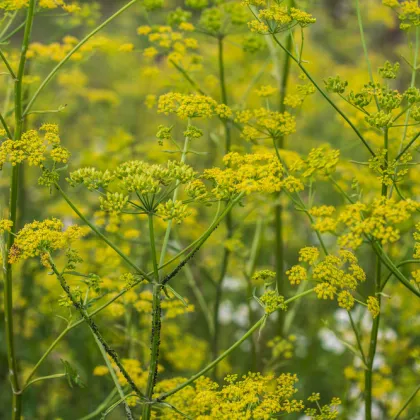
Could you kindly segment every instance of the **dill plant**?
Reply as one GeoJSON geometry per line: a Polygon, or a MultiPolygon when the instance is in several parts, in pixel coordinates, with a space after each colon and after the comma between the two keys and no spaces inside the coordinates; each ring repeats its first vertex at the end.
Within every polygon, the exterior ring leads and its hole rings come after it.
{"type": "MultiPolygon", "coordinates": [[[[101,22],[98,5],[58,0],[3,0],[0,5],[3,16],[0,38],[6,100],[1,120],[0,166],[9,186],[7,213],[0,221],[4,270],[3,297],[5,342],[10,399],[6,413],[13,419],[42,417],[46,411],[28,406],[31,392],[57,392],[47,384],[65,382],[74,390],[92,377],[113,382],[109,396],[87,396],[97,406],[91,412],[78,406],[74,414],[58,409],[59,415],[74,418],[83,410],[83,419],[123,416],[130,419],[264,419],[303,415],[315,419],[353,418],[362,409],[364,418],[397,418],[416,412],[419,388],[403,367],[394,377],[399,379],[399,387],[393,384],[392,366],[374,367],[385,321],[394,327],[392,298],[400,299],[415,312],[420,296],[420,271],[414,267],[420,260],[420,225],[415,223],[418,211],[415,152],[419,136],[420,91],[416,86],[418,68],[420,9],[416,1],[385,0],[378,7],[394,14],[409,41],[411,55],[402,63],[385,60],[374,73],[365,30],[364,9],[358,0],[353,3],[366,69],[359,84],[340,76],[324,74],[322,84],[312,72],[310,29],[318,20],[297,1],[234,1],[186,0],[184,6],[167,10],[163,0],[130,0],[101,22]],[[325,397],[307,384],[299,390],[297,375],[287,369],[300,348],[294,333],[301,318],[302,300],[316,298],[322,314],[334,311],[347,316],[347,332],[335,322],[336,334],[353,364],[344,368],[344,376],[356,392],[337,395],[333,383],[325,397]],[[80,125],[63,116],[90,102],[101,117],[125,100],[140,96],[143,118],[135,136],[121,128],[107,144],[105,154],[98,153],[91,143],[81,154],[72,141],[74,133],[93,126],[89,117],[80,115],[80,125]],[[349,141],[362,147],[353,156],[334,142],[312,145],[304,152],[289,137],[299,138],[305,105],[322,99],[349,131],[349,141]],[[121,91],[89,86],[88,76],[82,71],[86,62],[95,61],[97,55],[116,62],[124,58],[142,66],[139,91],[120,82],[121,91]],[[56,315],[67,324],[56,337],[47,335],[47,348],[24,360],[19,346],[35,339],[23,329],[37,304],[45,311],[44,297],[27,292],[44,277],[48,305],[54,304],[45,317],[56,315]],[[100,363],[87,373],[85,367],[62,358],[60,373],[52,357],[69,333],[87,329],[100,363]],[[245,324],[235,332],[222,325],[223,304],[228,300],[230,275],[241,278],[241,298],[246,309],[245,324]],[[58,43],[35,39],[32,33],[39,19],[56,19],[59,27],[66,30],[81,26],[87,34],[81,39],[66,32],[58,43]],[[40,202],[36,220],[28,220],[25,198],[29,188],[38,190],[44,201],[67,207],[45,211],[40,202]],[[116,38],[101,32],[127,14],[133,10],[138,31],[116,38]],[[55,80],[69,103],[57,104],[42,98],[55,80]],[[228,56],[238,45],[247,56],[244,70],[228,56]],[[249,343],[248,360],[228,366],[244,343],[249,343]],[[399,74],[405,64],[412,75],[406,87],[399,74]],[[184,321],[193,313],[204,328],[195,328],[184,321]],[[295,220],[308,220],[306,232],[293,225],[295,220]],[[255,63],[260,69],[251,78],[245,71],[255,63]],[[39,72],[38,66],[49,65],[47,73],[39,72]],[[161,84],[146,83],[159,75],[161,84]],[[327,184],[328,194],[317,193],[327,184]],[[149,124],[151,116],[162,124],[149,124]],[[164,81],[167,71],[174,82],[164,81]],[[20,49],[8,41],[20,41],[20,49]]],[[[409,353],[413,331],[409,327],[401,346],[409,353]]],[[[419,359],[419,349],[413,344],[406,364],[419,359]]],[[[398,359],[385,341],[381,352],[392,360],[398,359]]],[[[87,344],[81,339],[74,350],[84,352],[87,344]]],[[[48,407],[46,417],[58,415],[48,407]]],[[[313,118],[319,119],[317,106],[313,118]]]]}

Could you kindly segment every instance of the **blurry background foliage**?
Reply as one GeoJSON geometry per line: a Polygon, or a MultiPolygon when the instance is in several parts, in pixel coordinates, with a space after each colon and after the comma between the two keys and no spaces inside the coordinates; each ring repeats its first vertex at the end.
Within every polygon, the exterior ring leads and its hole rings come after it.
{"type": "MultiPolygon", "coordinates": [[[[69,171],[91,165],[103,170],[135,158],[161,164],[170,157],[156,139],[157,126],[174,124],[172,135],[180,139],[185,126],[174,118],[156,114],[155,97],[170,91],[191,92],[191,87],[180,73],[159,53],[151,58],[144,56],[144,50],[150,47],[147,38],[137,34],[137,28],[150,23],[164,25],[171,11],[184,6],[184,1],[165,0],[165,7],[145,14],[143,8],[135,6],[92,39],[92,49],[71,60],[43,93],[36,105],[35,110],[65,108],[57,114],[31,115],[28,128],[47,122],[59,124],[62,144],[72,152],[69,171]]],[[[215,295],[211,278],[216,277],[225,246],[233,250],[220,311],[221,335],[219,346],[224,349],[247,329],[253,316],[249,311],[249,290],[244,275],[257,220],[265,225],[258,260],[258,268],[274,268],[274,234],[272,229],[273,203],[261,200],[253,209],[235,209],[235,216],[244,221],[229,243],[224,243],[223,228],[218,229],[187,270],[180,272],[176,290],[188,299],[192,307],[180,317],[174,307],[163,328],[161,362],[164,375],[188,377],[211,359],[206,321],[191,290],[190,276],[194,276],[205,297],[215,295]]],[[[251,370],[297,373],[302,394],[318,391],[326,401],[337,395],[343,400],[344,418],[357,418],[359,392],[362,381],[362,368],[338,337],[347,337],[351,334],[345,312],[332,303],[307,298],[300,303],[289,336],[278,337],[275,322],[271,322],[255,345],[259,351],[257,359],[248,341],[219,367],[222,373],[245,373],[251,370]]],[[[39,374],[47,375],[61,369],[61,359],[68,361],[78,370],[85,388],[71,388],[63,381],[47,381],[25,393],[24,419],[76,419],[94,410],[113,388],[111,379],[104,381],[96,367],[104,363],[89,328],[79,327],[69,333],[40,369],[39,374]]],[[[361,88],[368,80],[353,2],[346,0],[298,1],[299,6],[317,18],[317,23],[306,30],[304,57],[311,72],[318,81],[338,74],[354,88],[361,88]]],[[[373,395],[395,410],[419,381],[420,349],[418,304],[405,289],[395,282],[399,295],[384,308],[386,329],[382,330],[378,354],[378,381],[373,395]]],[[[20,283],[14,285],[18,358],[24,376],[66,325],[56,314],[68,316],[68,309],[56,305],[62,293],[55,279],[33,259],[19,266],[20,283]]],[[[312,148],[325,144],[341,150],[343,160],[363,160],[365,154],[352,131],[347,129],[328,104],[317,94],[308,97],[296,113],[298,130],[287,138],[288,148],[306,155],[312,148]]],[[[230,103],[235,107],[260,107],[264,100],[252,90],[247,92],[250,81],[258,76],[255,87],[277,83],[268,45],[259,37],[258,51],[250,53],[243,45],[247,27],[226,39],[225,69],[230,103]]],[[[99,324],[106,322],[108,339],[124,357],[139,360],[148,353],[150,296],[138,294],[126,297],[96,317],[99,324]]],[[[375,0],[363,0],[362,9],[373,69],[379,68],[387,60],[402,63],[396,88],[404,90],[411,78],[411,70],[400,57],[410,57],[404,32],[398,29],[399,22],[391,10],[375,0]]],[[[123,5],[124,1],[80,1],[83,13],[47,18],[61,13],[54,10],[36,19],[32,41],[44,44],[66,43],[64,37],[70,35],[79,39],[99,22],[123,5]]],[[[38,168],[24,167],[21,178],[19,225],[48,217],[59,217],[67,224],[78,221],[58,195],[33,184],[39,175],[38,168]]],[[[95,213],[94,220],[126,248],[137,242],[136,260],[148,262],[147,230],[133,238],[133,230],[138,228],[130,217],[114,219],[100,211],[97,200],[84,189],[71,196],[86,215],[95,213]]],[[[95,273],[102,278],[102,287],[114,287],[125,268],[115,254],[91,234],[78,244],[85,261],[79,271],[95,273]]],[[[218,79],[217,40],[193,32],[198,42],[199,65],[191,65],[191,74],[210,96],[221,102],[218,79]]],[[[295,213],[284,197],[285,259],[287,268],[297,263],[298,250],[305,244],[316,244],[316,238],[305,217],[295,213]]],[[[193,147],[208,154],[188,157],[195,167],[207,168],[219,164],[224,153],[223,125],[215,119],[198,122],[205,135],[193,147]]],[[[31,92],[62,56],[62,51],[35,45],[31,49],[34,55],[29,61],[26,86],[31,92]]],[[[209,208],[199,217],[195,212],[185,220],[177,246],[194,240],[197,230],[204,231],[215,209],[209,208]]],[[[365,191],[377,184],[376,177],[344,162],[339,169],[342,185],[349,185],[355,177],[360,188],[365,191]]],[[[0,347],[0,418],[8,419],[10,399],[5,348],[0,347]]],[[[342,201],[327,182],[317,182],[317,202],[339,206],[342,201]]],[[[369,278],[373,276],[373,253],[367,247],[358,257],[369,278]]],[[[9,167],[0,176],[1,209],[7,207],[9,167]]],[[[9,82],[1,75],[0,84],[1,97],[6,106],[11,103],[9,82]]],[[[250,148],[233,128],[232,150],[245,151],[250,148]]],[[[298,68],[292,65],[290,91],[300,82],[298,68]]],[[[365,136],[379,148],[382,141],[373,131],[365,136]]],[[[413,182],[408,189],[411,196],[418,197],[420,183],[413,182]]],[[[412,418],[420,405],[418,398],[404,418],[412,418]]],[[[410,173],[411,180],[418,181],[419,171],[416,166],[410,173]]],[[[372,293],[367,282],[359,292],[366,296],[372,293]]],[[[0,343],[4,343],[4,329],[0,327],[0,343]]],[[[200,14],[191,10],[193,24],[200,14]]],[[[19,35],[9,41],[18,47],[19,35]]],[[[112,414],[113,418],[121,418],[122,412],[112,414]]],[[[400,247],[410,247],[409,243],[399,242],[400,247]]],[[[164,226],[157,227],[162,234],[164,226]]]]}

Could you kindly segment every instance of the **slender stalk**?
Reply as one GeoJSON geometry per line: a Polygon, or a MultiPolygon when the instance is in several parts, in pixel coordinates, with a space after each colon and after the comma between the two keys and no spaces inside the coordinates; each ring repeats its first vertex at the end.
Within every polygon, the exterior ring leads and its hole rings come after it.
{"type": "Polygon", "coordinates": [[[121,14],[137,2],[139,0],[132,0],[122,7],[120,9],[98,26],[86,36],[71,50],[68,53],[52,70],[47,76],[36,91],[26,107],[23,115],[26,115],[30,110],[34,104],[39,95],[42,91],[54,77],[58,72],[62,66],[66,64],[74,53],[78,51],[86,42],[121,14]]]}
{"type": "MultiPolygon", "coordinates": [[[[420,31],[419,27],[416,27],[415,34],[415,41],[413,61],[412,65],[413,65],[410,87],[414,87],[416,80],[418,59],[420,39],[420,31]]],[[[406,138],[407,133],[408,129],[408,122],[410,117],[411,111],[411,107],[410,105],[406,112],[403,135],[401,141],[399,149],[399,156],[401,153],[403,148],[403,144],[406,138]]]]}
{"type": "MultiPolygon", "coordinates": [[[[360,33],[361,41],[368,70],[370,82],[373,84],[374,82],[372,68],[369,56],[366,42],[364,32],[363,24],[360,7],[360,0],[356,0],[356,8],[358,20],[358,24],[360,33]]],[[[376,94],[375,96],[375,100],[378,110],[380,109],[379,103],[376,94]]]]}
{"type": "Polygon", "coordinates": [[[228,356],[232,352],[237,348],[253,334],[259,328],[263,325],[267,318],[267,315],[264,315],[261,319],[254,324],[243,336],[224,352],[212,362],[205,367],[186,381],[178,386],[172,390],[159,396],[156,400],[156,402],[160,402],[184,388],[192,383],[216,366],[220,362],[228,356]]]}
{"type": "MultiPolygon", "coordinates": [[[[9,219],[14,223],[11,231],[8,235],[5,253],[4,276],[4,301],[5,331],[7,351],[7,357],[10,381],[13,393],[12,409],[11,420],[17,420],[21,418],[22,404],[22,398],[18,373],[14,339],[13,318],[13,274],[11,264],[6,260],[9,252],[14,243],[14,236],[17,231],[17,210],[19,175],[19,165],[14,165],[12,171],[10,186],[9,209],[9,219]]],[[[21,138],[23,126],[22,112],[23,108],[22,103],[22,86],[25,69],[26,59],[26,55],[28,48],[32,29],[35,5],[35,0],[30,0],[26,16],[25,27],[18,70],[15,80],[14,93],[15,104],[14,108],[15,114],[15,125],[14,140],[17,141],[21,138]]]]}
{"type": "Polygon", "coordinates": [[[56,379],[65,377],[67,375],[64,373],[59,373],[61,374],[56,374],[40,377],[34,379],[26,384],[22,391],[24,390],[31,385],[38,382],[51,379],[56,379]]]}
{"type": "Polygon", "coordinates": [[[140,268],[127,256],[111,241],[104,235],[100,232],[98,228],[89,221],[79,210],[73,203],[66,193],[62,190],[58,183],[55,183],[54,185],[64,199],[69,205],[72,209],[79,217],[81,219],[109,246],[130,266],[137,272],[150,282],[154,282],[151,278],[145,271],[140,268]]]}
{"type": "MultiPolygon", "coordinates": [[[[210,236],[214,230],[225,216],[226,214],[226,209],[220,216],[218,211],[214,220],[208,229],[195,241],[191,244],[183,251],[177,254],[176,256],[159,268],[160,269],[170,264],[187,250],[190,250],[189,255],[168,275],[163,279],[163,283],[167,279],[171,279],[176,275],[175,271],[177,271],[179,266],[184,266],[186,262],[202,245],[210,236]]],[[[47,349],[41,358],[36,364],[32,370],[27,380],[28,381],[34,374],[39,367],[53,350],[56,346],[71,330],[85,322],[85,318],[81,318],[68,326],[47,349]]],[[[129,287],[125,288],[109,300],[88,314],[91,318],[101,312],[123,295],[137,285],[138,281],[129,287]]],[[[240,197],[239,197],[231,203],[231,207],[239,201],[240,197]]],[[[154,274],[151,271],[149,275],[154,274]]]]}
{"type": "Polygon", "coordinates": [[[329,97],[324,91],[316,82],[309,73],[303,65],[288,49],[284,47],[274,34],[272,36],[274,40],[290,57],[299,67],[312,83],[318,91],[327,101],[335,110],[347,123],[353,130],[362,142],[372,156],[375,156],[375,154],[365,139],[357,128],[343,112],[329,97]]]}
{"type": "Polygon", "coordinates": [[[350,311],[347,311],[348,313],[349,318],[354,334],[355,335],[358,347],[359,350],[363,361],[366,366],[366,359],[362,344],[360,336],[355,323],[352,316],[350,311]]]}
{"type": "Polygon", "coordinates": [[[49,255],[48,261],[53,272],[59,281],[62,288],[74,306],[78,311],[93,333],[96,336],[108,355],[110,356],[119,369],[121,373],[127,381],[129,385],[138,397],[144,400],[144,396],[143,395],[126,370],[122,364],[115,350],[112,349],[104,339],[97,326],[82,304],[74,298],[64,276],[59,272],[51,257],[49,255]]]}
{"type": "MultiPolygon", "coordinates": [[[[276,286],[279,294],[284,294],[283,276],[285,271],[284,239],[283,222],[283,209],[280,201],[281,199],[281,192],[278,195],[278,202],[275,206],[274,210],[275,226],[275,242],[276,250],[275,254],[276,278],[276,286]]],[[[279,106],[279,112],[284,113],[286,109],[284,102],[287,92],[287,87],[289,78],[291,61],[289,55],[285,54],[283,65],[280,87],[279,106]]],[[[285,140],[284,136],[281,136],[277,139],[273,139],[277,144],[278,148],[283,149],[285,146],[285,140]]],[[[286,48],[290,50],[292,46],[292,33],[287,38],[286,48]]],[[[284,316],[279,316],[279,326],[281,331],[284,322],[284,316]]]]}
{"type": "MultiPolygon", "coordinates": [[[[117,389],[118,393],[123,400],[125,399],[125,395],[123,390],[119,382],[113,366],[112,365],[109,360],[106,352],[103,346],[94,333],[92,332],[94,338],[96,342],[104,360],[107,366],[110,373],[116,389],[117,389]]],[[[131,412],[131,410],[127,403],[124,400],[124,407],[127,419],[133,420],[133,416],[131,412]]]]}
{"type": "MultiPolygon", "coordinates": [[[[152,399],[154,387],[156,383],[158,371],[159,350],[160,344],[161,320],[161,296],[162,286],[159,282],[159,272],[156,252],[153,214],[149,214],[149,235],[153,266],[155,279],[155,283],[153,287],[152,318],[151,340],[149,369],[148,378],[146,389],[146,398],[150,400],[152,399]]],[[[142,420],[149,420],[151,415],[151,405],[144,404],[142,420]]]]}
{"type": "Polygon", "coordinates": [[[419,137],[420,135],[420,130],[409,142],[401,151],[397,156],[395,159],[396,161],[400,161],[399,160],[402,156],[415,142],[419,137]]]}
{"type": "MultiPolygon", "coordinates": [[[[171,233],[173,222],[172,218],[168,223],[163,243],[159,260],[159,266],[162,266],[164,263],[168,245],[171,233]]],[[[190,140],[187,135],[184,140],[184,144],[181,156],[180,162],[185,163],[189,147],[190,140]]],[[[173,192],[172,202],[174,202],[177,200],[179,192],[179,186],[181,182],[177,181],[176,186],[173,192]]],[[[190,120],[188,120],[188,125],[190,125],[190,120]]]]}
{"type": "Polygon", "coordinates": [[[114,399],[117,393],[117,389],[115,387],[111,392],[105,399],[94,411],[87,415],[79,419],[80,420],[88,420],[96,418],[105,410],[114,399]]]}
{"type": "MultiPolygon", "coordinates": [[[[227,357],[245,341],[257,330],[267,321],[268,315],[266,314],[256,322],[244,335],[225,351],[218,357],[201,370],[186,381],[170,391],[160,395],[154,402],[160,402],[184,388],[192,383],[217,365],[221,361],[227,357]]],[[[284,302],[286,305],[300,298],[310,294],[314,291],[314,289],[310,289],[298,295],[293,296],[284,302]]]]}
{"type": "MultiPolygon", "coordinates": [[[[214,332],[211,349],[213,357],[217,357],[220,335],[219,314],[223,291],[223,285],[226,275],[228,267],[230,255],[230,251],[225,247],[224,247],[220,274],[217,282],[213,318],[213,328],[214,332]]],[[[221,93],[221,100],[223,104],[228,105],[228,100],[225,76],[224,51],[224,37],[220,36],[218,39],[218,54],[219,74],[221,93]]],[[[231,129],[230,122],[224,118],[223,122],[225,133],[225,154],[229,153],[231,149],[231,129]]],[[[233,234],[233,224],[231,211],[229,211],[226,216],[225,222],[226,232],[226,239],[229,240],[233,234]]],[[[217,375],[217,369],[215,369],[214,374],[215,378],[217,375]]]]}
{"type": "MultiPolygon", "coordinates": [[[[372,386],[373,368],[377,345],[378,336],[380,321],[380,312],[373,321],[371,332],[368,354],[366,361],[367,368],[365,371],[365,416],[366,420],[372,420],[372,386]]],[[[382,261],[379,254],[377,256],[376,267],[375,290],[375,295],[379,305],[381,309],[381,299],[382,283],[381,279],[382,265],[382,261]]],[[[388,166],[389,153],[388,152],[388,144],[389,140],[388,135],[388,129],[384,129],[384,148],[386,151],[385,155],[384,170],[386,170],[388,166]]],[[[388,188],[386,184],[383,183],[381,189],[381,196],[386,197],[388,192],[388,188]]]]}
{"type": "Polygon", "coordinates": [[[417,387],[412,393],[393,419],[393,420],[397,420],[399,419],[401,415],[409,405],[414,399],[417,394],[420,390],[420,385],[417,386],[417,387]]]}
{"type": "Polygon", "coordinates": [[[11,15],[9,20],[1,31],[0,34],[0,41],[2,38],[5,34],[13,22],[16,17],[18,10],[15,10],[11,15]]]}
{"type": "Polygon", "coordinates": [[[0,56],[7,68],[9,72],[13,79],[17,80],[17,77],[14,72],[10,65],[10,64],[4,54],[0,48],[0,56]]]}

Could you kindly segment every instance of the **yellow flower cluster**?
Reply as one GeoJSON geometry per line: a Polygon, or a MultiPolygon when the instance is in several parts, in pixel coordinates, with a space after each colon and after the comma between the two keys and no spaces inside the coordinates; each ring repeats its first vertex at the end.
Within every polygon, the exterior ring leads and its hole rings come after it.
{"type": "MultiPolygon", "coordinates": [[[[273,34],[285,31],[296,25],[300,26],[303,28],[316,22],[316,19],[308,13],[294,7],[288,7],[284,5],[274,3],[267,7],[258,10],[257,18],[247,24],[252,32],[265,33],[273,33],[273,34]]],[[[245,4],[257,6],[254,1],[245,1],[245,4]]],[[[264,4],[258,4],[258,6],[267,6],[264,4]]]]}
{"type": "Polygon", "coordinates": [[[287,310],[287,306],[284,302],[285,300],[283,296],[279,295],[276,291],[272,290],[268,290],[264,292],[264,293],[259,299],[259,301],[262,305],[264,308],[266,314],[270,314],[274,312],[279,309],[286,310],[287,310]]]}
{"type": "MultiPolygon", "coordinates": [[[[198,49],[198,41],[187,34],[194,30],[193,24],[186,22],[180,22],[178,26],[178,30],[174,30],[171,26],[161,26],[151,27],[146,25],[140,26],[137,30],[138,35],[147,36],[152,46],[146,48],[143,53],[144,57],[152,59],[161,52],[162,53],[167,55],[169,60],[179,63],[190,51],[194,51],[198,49]]],[[[193,54],[191,58],[191,64],[201,65],[201,57],[197,55],[193,54]]]]}
{"type": "MultiPolygon", "coordinates": [[[[237,375],[230,375],[225,378],[225,385],[221,388],[214,382],[207,378],[201,378],[196,381],[194,386],[188,386],[167,399],[168,403],[172,404],[180,411],[197,420],[206,420],[210,419],[221,420],[243,420],[247,419],[268,420],[274,415],[283,414],[298,413],[304,411],[304,403],[300,400],[292,399],[297,391],[295,385],[298,380],[295,374],[285,373],[276,378],[272,375],[265,376],[259,373],[249,373],[239,379],[237,375]]],[[[179,378],[159,382],[156,387],[156,393],[164,392],[183,382],[183,378],[179,378]]],[[[163,409],[161,417],[165,420],[179,420],[184,418],[169,409],[163,409]]]]}
{"type": "MultiPolygon", "coordinates": [[[[39,59],[57,61],[61,61],[74,47],[79,41],[79,39],[73,36],[67,35],[62,40],[62,42],[54,42],[50,44],[44,44],[37,42],[31,43],[28,48],[27,57],[29,59],[39,59]]],[[[95,51],[99,51],[103,53],[110,54],[121,52],[130,52],[134,49],[134,45],[129,43],[122,43],[117,40],[104,36],[100,36],[92,38],[81,46],[76,52],[71,55],[70,60],[75,61],[80,61],[89,54],[95,51]]]]}
{"type": "Polygon", "coordinates": [[[86,234],[86,230],[76,225],[69,226],[66,230],[63,231],[64,226],[62,221],[54,218],[41,221],[35,221],[24,226],[17,234],[13,245],[9,252],[8,261],[13,264],[21,260],[37,256],[42,256],[47,253],[57,250],[68,248],[72,241],[80,238],[86,234]]]}
{"type": "Polygon", "coordinates": [[[271,193],[280,191],[286,182],[283,179],[284,171],[282,166],[275,155],[270,153],[250,154],[243,155],[233,152],[224,156],[223,161],[227,168],[225,169],[215,168],[209,169],[204,171],[204,178],[208,179],[213,181],[215,185],[212,192],[218,199],[229,199],[234,197],[241,193],[249,194],[252,193],[271,193]]]}
{"type": "MultiPolygon", "coordinates": [[[[148,371],[143,370],[140,363],[137,359],[132,359],[124,358],[120,360],[127,372],[139,389],[145,389],[147,383],[148,371]]],[[[103,365],[99,365],[94,368],[93,374],[96,376],[103,376],[109,374],[109,370],[107,366],[103,365]]],[[[121,373],[117,367],[113,362],[113,366],[118,378],[118,380],[122,386],[128,385],[127,381],[121,373]]]]}
{"type": "Polygon", "coordinates": [[[296,120],[292,115],[286,112],[282,113],[274,111],[270,111],[264,108],[257,109],[249,109],[237,112],[235,116],[235,121],[245,125],[245,126],[242,132],[242,137],[249,141],[254,141],[267,138],[274,139],[292,134],[296,131],[296,120]]]}
{"type": "Polygon", "coordinates": [[[371,313],[373,318],[376,318],[380,313],[380,307],[379,302],[377,298],[372,296],[369,296],[367,300],[367,304],[369,312],[371,313]]]}
{"type": "Polygon", "coordinates": [[[218,116],[221,118],[230,118],[232,111],[225,104],[219,104],[213,99],[207,96],[195,94],[186,95],[179,93],[170,92],[159,97],[158,102],[158,113],[162,113],[166,115],[173,114],[177,115],[180,119],[195,118],[210,118],[214,116],[218,116]]]}
{"type": "Polygon", "coordinates": [[[273,282],[274,279],[276,275],[276,273],[270,270],[261,270],[256,272],[255,272],[251,279],[252,283],[257,286],[267,285],[273,282]]]}
{"type": "Polygon", "coordinates": [[[0,234],[2,234],[6,232],[10,232],[13,226],[13,222],[11,220],[5,219],[0,219],[0,234]]]}
{"type": "Polygon", "coordinates": [[[332,216],[336,209],[332,206],[323,205],[318,207],[312,207],[309,211],[310,214],[316,218],[316,220],[313,224],[313,228],[318,231],[322,233],[329,232],[335,232],[337,226],[337,222],[332,216]]]}
{"type": "MultiPolygon", "coordinates": [[[[58,127],[53,124],[45,124],[38,130],[30,130],[23,133],[20,139],[16,140],[8,139],[2,142],[0,146],[0,170],[6,162],[10,162],[14,166],[25,161],[30,165],[39,166],[49,157],[55,162],[67,163],[70,157],[70,152],[65,148],[60,145],[60,138],[58,134],[58,127]]],[[[0,135],[5,136],[4,130],[0,135]]]]}
{"type": "Polygon", "coordinates": [[[420,207],[418,203],[410,199],[397,201],[383,197],[374,199],[372,203],[368,205],[358,202],[352,204],[346,205],[342,212],[338,215],[338,221],[344,224],[346,228],[344,233],[341,233],[338,242],[340,246],[353,249],[358,248],[363,242],[365,235],[369,236],[379,241],[383,244],[396,242],[400,237],[400,230],[396,226],[410,219],[411,215],[420,207]]]}
{"type": "Polygon", "coordinates": [[[113,171],[99,171],[94,168],[83,168],[71,173],[67,180],[71,186],[84,185],[90,190],[112,187],[117,191],[108,191],[100,197],[101,209],[117,216],[121,213],[129,202],[131,193],[136,193],[136,197],[140,200],[139,204],[133,205],[138,209],[155,212],[158,208],[158,214],[166,220],[174,218],[178,221],[187,216],[187,209],[181,202],[166,202],[175,185],[183,184],[187,186],[192,182],[196,180],[197,174],[189,165],[178,161],[168,161],[166,165],[149,164],[142,161],[130,161],[122,164],[113,171]],[[161,193],[160,198],[156,199],[157,194],[161,193]],[[165,200],[166,204],[160,206],[165,200]]]}
{"type": "Polygon", "coordinates": [[[349,310],[353,307],[355,301],[352,294],[360,283],[366,281],[366,275],[362,268],[358,265],[358,261],[355,255],[349,251],[345,250],[339,250],[338,256],[332,255],[328,255],[319,262],[319,250],[314,247],[306,247],[299,250],[299,261],[308,263],[308,269],[301,265],[296,265],[292,267],[286,273],[292,285],[297,284],[307,279],[307,272],[310,271],[312,280],[317,283],[314,290],[319,299],[328,299],[332,300],[336,297],[339,306],[349,310]]]}
{"type": "MultiPolygon", "coordinates": [[[[63,0],[39,0],[37,5],[42,8],[49,9],[53,9],[60,8],[69,13],[80,11],[80,7],[77,2],[66,2],[63,0]]],[[[0,3],[0,9],[11,11],[18,10],[28,6],[29,4],[29,0],[2,0],[0,3]]]]}
{"type": "Polygon", "coordinates": [[[418,259],[420,259],[420,223],[416,224],[416,232],[414,232],[413,236],[415,241],[413,258],[418,259]]]}
{"type": "Polygon", "coordinates": [[[410,29],[413,26],[420,26],[420,7],[417,0],[409,0],[401,2],[401,3],[397,0],[383,0],[383,4],[394,9],[398,11],[398,16],[401,22],[400,27],[401,29],[406,30],[410,29]]]}

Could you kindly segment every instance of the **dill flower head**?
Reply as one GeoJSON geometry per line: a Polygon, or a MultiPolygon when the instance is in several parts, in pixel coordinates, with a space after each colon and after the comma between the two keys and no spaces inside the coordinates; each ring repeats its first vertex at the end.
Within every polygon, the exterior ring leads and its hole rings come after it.
{"type": "MultiPolygon", "coordinates": [[[[71,13],[79,11],[80,7],[77,2],[60,0],[39,0],[38,5],[39,7],[47,9],[53,9],[60,8],[66,12],[71,13]]],[[[29,4],[29,0],[0,0],[0,9],[7,11],[12,11],[21,9],[27,7],[29,4]]]]}
{"type": "Polygon", "coordinates": [[[149,164],[143,161],[129,161],[121,164],[113,171],[99,171],[94,168],[83,168],[71,173],[67,180],[71,186],[83,185],[92,191],[96,190],[101,193],[99,200],[102,210],[114,216],[127,212],[130,208],[136,212],[153,213],[165,220],[174,220],[178,224],[190,214],[185,203],[179,200],[173,202],[171,198],[175,187],[184,186],[189,196],[196,201],[203,200],[207,194],[205,186],[197,180],[198,174],[187,164],[177,161],[168,161],[165,165],[149,164]]]}
{"type": "Polygon", "coordinates": [[[232,152],[224,156],[223,161],[227,168],[223,170],[219,168],[208,169],[204,171],[204,178],[212,180],[214,184],[213,193],[218,199],[229,199],[234,197],[241,193],[247,194],[256,193],[272,193],[280,190],[283,185],[282,177],[284,172],[283,168],[274,154],[268,153],[242,155],[236,152],[232,152]]]}
{"type": "Polygon", "coordinates": [[[37,221],[27,224],[17,233],[13,246],[10,250],[8,259],[11,264],[15,263],[21,260],[49,253],[58,250],[68,248],[72,241],[80,238],[86,234],[85,230],[76,225],[69,226],[67,229],[63,230],[64,226],[60,220],[54,218],[41,221],[37,221]]]}
{"type": "Polygon", "coordinates": [[[338,242],[340,246],[353,249],[359,248],[367,234],[384,244],[397,242],[400,237],[400,230],[397,226],[410,219],[411,215],[419,208],[419,204],[413,200],[396,200],[383,197],[375,199],[368,205],[358,202],[352,204],[346,205],[342,211],[338,216],[338,221],[346,226],[340,235],[338,242]]]}
{"type": "MultiPolygon", "coordinates": [[[[304,402],[293,397],[298,392],[295,386],[298,381],[296,374],[284,373],[277,377],[270,375],[263,375],[259,373],[249,373],[240,377],[234,374],[226,376],[224,385],[220,387],[214,382],[207,378],[201,377],[193,385],[185,388],[167,399],[169,403],[174,405],[181,411],[198,420],[214,419],[223,420],[241,420],[245,418],[262,419],[267,419],[279,413],[283,414],[298,413],[304,410],[304,402]]],[[[176,378],[159,382],[156,387],[156,392],[164,392],[183,382],[183,378],[176,378]]],[[[173,411],[164,408],[161,415],[164,420],[174,419],[173,411]]]]}
{"type": "Polygon", "coordinates": [[[268,290],[258,299],[264,308],[266,314],[270,314],[274,312],[279,309],[287,310],[287,306],[284,302],[285,298],[277,293],[276,291],[272,290],[268,290]]]}
{"type": "Polygon", "coordinates": [[[70,157],[69,151],[60,145],[60,138],[58,134],[58,127],[54,124],[43,124],[39,130],[30,130],[23,133],[20,139],[16,140],[7,139],[0,144],[0,170],[7,161],[14,166],[21,163],[26,162],[30,165],[36,166],[40,166],[49,158],[55,163],[67,163],[70,157]]]}
{"type": "Polygon", "coordinates": [[[261,270],[256,272],[255,272],[251,279],[252,283],[256,285],[261,285],[268,284],[272,283],[276,275],[276,273],[270,270],[261,270]]]}
{"type": "Polygon", "coordinates": [[[257,15],[257,19],[248,22],[249,29],[253,32],[262,33],[271,33],[273,34],[286,31],[294,26],[298,25],[303,28],[308,26],[316,22],[316,19],[310,14],[294,7],[289,7],[277,3],[271,4],[267,8],[265,2],[257,2],[250,0],[246,0],[244,3],[249,6],[259,6],[263,8],[258,9],[257,15]]]}
{"type": "Polygon", "coordinates": [[[232,113],[226,105],[220,105],[213,99],[207,96],[195,94],[186,95],[172,92],[160,96],[158,100],[158,113],[162,113],[166,115],[173,114],[177,115],[180,119],[195,118],[210,118],[214,116],[219,116],[222,118],[228,118],[232,113]]]}
{"type": "Polygon", "coordinates": [[[6,232],[11,232],[11,230],[13,226],[13,221],[6,219],[0,219],[0,234],[2,234],[6,232]]]}
{"type": "Polygon", "coordinates": [[[333,300],[337,298],[338,305],[349,310],[354,306],[355,300],[352,294],[356,289],[358,285],[366,280],[366,275],[364,271],[358,264],[357,258],[354,254],[347,250],[340,250],[337,255],[327,255],[320,261],[319,250],[314,247],[305,247],[300,250],[299,255],[299,261],[309,264],[307,268],[301,264],[293,266],[286,273],[292,286],[298,283],[309,278],[316,283],[314,290],[319,299],[326,299],[333,300]]]}
{"type": "Polygon", "coordinates": [[[292,134],[296,131],[296,121],[294,117],[287,112],[282,113],[274,111],[270,111],[264,108],[258,108],[260,109],[245,110],[237,112],[234,120],[245,125],[242,135],[247,141],[252,141],[269,138],[270,139],[274,139],[292,134]]]}
{"type": "Polygon", "coordinates": [[[379,302],[377,298],[372,296],[369,296],[367,300],[367,304],[369,312],[371,313],[373,318],[376,318],[380,313],[380,309],[379,302]]]}

